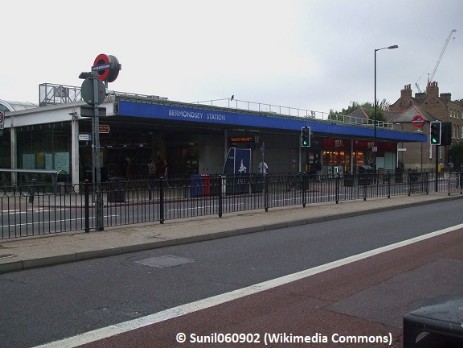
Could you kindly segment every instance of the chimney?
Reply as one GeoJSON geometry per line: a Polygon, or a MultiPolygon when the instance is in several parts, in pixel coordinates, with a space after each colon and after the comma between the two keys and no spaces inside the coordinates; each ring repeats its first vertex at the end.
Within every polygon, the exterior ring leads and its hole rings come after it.
{"type": "Polygon", "coordinates": [[[426,89],[426,93],[428,96],[429,97],[434,98],[438,98],[439,94],[438,82],[429,82],[426,89]]]}
{"type": "Polygon", "coordinates": [[[426,97],[426,93],[422,93],[423,92],[419,93],[415,93],[415,99],[420,102],[424,101],[426,97]]]}
{"type": "Polygon", "coordinates": [[[411,86],[410,84],[403,87],[405,88],[401,90],[401,98],[410,98],[412,97],[412,93],[411,86]]]}
{"type": "Polygon", "coordinates": [[[441,93],[440,96],[441,100],[442,100],[446,103],[451,101],[451,93],[441,93]]]}

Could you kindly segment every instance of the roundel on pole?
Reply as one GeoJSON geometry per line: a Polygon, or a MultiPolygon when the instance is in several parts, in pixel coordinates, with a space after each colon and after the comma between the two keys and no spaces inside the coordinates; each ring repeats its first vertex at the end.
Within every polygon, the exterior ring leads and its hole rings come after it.
{"type": "Polygon", "coordinates": [[[412,124],[416,127],[420,128],[424,126],[426,122],[426,120],[420,115],[415,115],[412,119],[412,124]]]}
{"type": "Polygon", "coordinates": [[[109,55],[103,54],[99,54],[95,59],[92,70],[97,72],[97,76],[100,81],[112,82],[117,78],[119,71],[121,67],[116,57],[109,55]]]}

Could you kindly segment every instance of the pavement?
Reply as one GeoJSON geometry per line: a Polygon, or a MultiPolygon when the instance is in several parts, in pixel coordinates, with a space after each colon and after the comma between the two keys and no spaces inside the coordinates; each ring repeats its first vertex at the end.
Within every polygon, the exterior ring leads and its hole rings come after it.
{"type": "Polygon", "coordinates": [[[409,206],[426,204],[438,201],[461,199],[462,195],[449,196],[441,193],[431,193],[427,195],[397,196],[389,198],[380,198],[364,200],[343,201],[338,204],[333,202],[307,205],[306,207],[298,206],[279,208],[271,208],[267,213],[263,210],[257,210],[225,214],[221,219],[217,215],[184,219],[167,220],[163,225],[157,222],[111,227],[106,227],[103,231],[77,232],[70,232],[37,236],[6,240],[0,240],[0,274],[53,265],[115,255],[132,252],[220,238],[236,235],[263,231],[307,224],[370,213],[402,208],[409,206]]]}

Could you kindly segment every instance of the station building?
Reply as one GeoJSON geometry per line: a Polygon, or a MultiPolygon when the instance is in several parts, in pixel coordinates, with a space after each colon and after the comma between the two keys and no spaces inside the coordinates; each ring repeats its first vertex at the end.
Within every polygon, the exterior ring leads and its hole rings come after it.
{"type": "MultiPolygon", "coordinates": [[[[322,163],[322,174],[329,175],[357,172],[361,166],[375,166],[378,171],[394,171],[397,166],[398,144],[427,142],[427,135],[394,128],[392,123],[378,122],[376,124],[350,116],[342,120],[330,120],[310,111],[271,105],[227,99],[205,103],[189,103],[171,100],[162,97],[109,91],[101,107],[105,108],[105,115],[99,118],[99,132],[102,182],[114,177],[131,179],[147,177],[150,158],[168,160],[170,176],[195,174],[200,173],[217,174],[223,172],[224,161],[230,148],[251,148],[251,172],[257,173],[257,165],[264,157],[270,168],[270,172],[286,174],[313,170],[316,162],[322,163]],[[301,147],[301,131],[302,127],[311,127],[311,147],[301,147]]],[[[28,104],[26,108],[4,110],[4,125],[0,141],[2,148],[0,159],[0,168],[40,170],[61,170],[69,175],[69,180],[75,184],[91,178],[92,158],[92,119],[83,115],[87,104],[82,100],[79,87],[51,84],[39,85],[39,105],[28,104]]],[[[8,179],[2,174],[3,181],[8,179]]]]}

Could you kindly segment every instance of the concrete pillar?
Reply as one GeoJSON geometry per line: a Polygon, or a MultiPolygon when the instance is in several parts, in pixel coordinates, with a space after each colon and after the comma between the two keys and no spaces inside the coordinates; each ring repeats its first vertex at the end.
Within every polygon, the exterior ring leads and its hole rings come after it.
{"type": "MultiPolygon", "coordinates": [[[[16,129],[14,126],[14,116],[11,116],[10,135],[10,145],[11,151],[10,155],[11,169],[17,169],[18,162],[17,159],[17,134],[16,129]]],[[[13,172],[11,174],[11,185],[16,187],[17,183],[17,173],[13,172]]]]}
{"type": "Polygon", "coordinates": [[[77,193],[79,189],[78,183],[79,184],[80,171],[79,160],[79,137],[78,139],[79,133],[79,124],[78,120],[77,113],[70,113],[72,118],[71,123],[71,178],[73,187],[77,193]]]}

